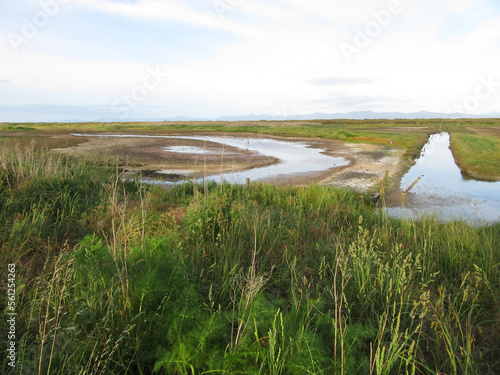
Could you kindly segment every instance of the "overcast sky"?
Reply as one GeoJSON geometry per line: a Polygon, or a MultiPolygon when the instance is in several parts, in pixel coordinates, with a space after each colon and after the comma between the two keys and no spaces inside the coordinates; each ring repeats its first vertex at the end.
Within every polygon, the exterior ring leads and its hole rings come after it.
{"type": "Polygon", "coordinates": [[[1,0],[0,8],[0,106],[18,106],[35,112],[44,106],[92,106],[124,120],[141,111],[150,112],[151,117],[164,116],[211,117],[250,114],[288,115],[321,112],[333,113],[364,110],[414,112],[419,111],[483,113],[500,110],[500,1],[494,0],[195,0],[1,0]]]}

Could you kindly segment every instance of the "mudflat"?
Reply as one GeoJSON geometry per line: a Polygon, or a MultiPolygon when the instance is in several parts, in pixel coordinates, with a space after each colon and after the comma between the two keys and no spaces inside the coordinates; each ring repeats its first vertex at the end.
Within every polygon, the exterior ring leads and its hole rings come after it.
{"type": "MultiPolygon", "coordinates": [[[[133,171],[142,171],[146,176],[162,178],[162,171],[167,171],[170,175],[175,174],[184,175],[188,172],[207,175],[219,173],[235,172],[275,164],[280,160],[256,152],[208,141],[182,138],[149,138],[115,137],[111,135],[104,137],[67,135],[69,147],[52,148],[53,152],[79,157],[94,155],[117,160],[121,166],[133,171]],[[197,153],[172,151],[193,148],[202,151],[197,153]]],[[[323,153],[330,156],[343,157],[350,161],[349,165],[320,172],[313,172],[306,175],[281,177],[275,181],[280,184],[306,185],[314,182],[325,185],[345,187],[364,192],[380,184],[388,169],[391,176],[400,176],[405,167],[402,162],[403,150],[391,148],[387,146],[357,143],[347,143],[331,140],[313,140],[309,138],[265,136],[254,134],[238,134],[238,138],[267,138],[305,143],[312,147],[324,150],[323,153]]],[[[210,133],[209,136],[219,136],[223,134],[210,133]]],[[[190,135],[207,135],[202,132],[190,135]]],[[[175,136],[180,134],[170,134],[175,136]]]]}

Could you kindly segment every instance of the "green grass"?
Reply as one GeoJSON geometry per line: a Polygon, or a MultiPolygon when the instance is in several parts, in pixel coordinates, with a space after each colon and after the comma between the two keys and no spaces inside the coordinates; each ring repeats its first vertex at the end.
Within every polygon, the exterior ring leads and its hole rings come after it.
{"type": "MultiPolygon", "coordinates": [[[[118,169],[98,167],[92,160],[71,160],[33,149],[4,149],[0,161],[0,195],[1,213],[0,240],[2,264],[17,264],[17,372],[10,372],[5,356],[2,362],[2,373],[113,374],[400,374],[494,374],[500,372],[500,224],[477,228],[459,222],[444,224],[428,219],[414,222],[393,220],[376,211],[368,198],[345,190],[316,186],[297,188],[252,184],[248,186],[186,184],[169,190],[124,181],[118,169]]],[[[0,275],[5,281],[7,269],[3,267],[0,275]]],[[[7,294],[2,283],[2,305],[7,294]]],[[[6,335],[1,338],[2,349],[6,343],[6,335]]]]}
{"type": "Polygon", "coordinates": [[[496,137],[488,137],[472,134],[452,133],[451,144],[451,148],[455,156],[456,161],[460,168],[469,175],[477,177],[486,176],[493,179],[500,179],[500,138],[496,137]]]}

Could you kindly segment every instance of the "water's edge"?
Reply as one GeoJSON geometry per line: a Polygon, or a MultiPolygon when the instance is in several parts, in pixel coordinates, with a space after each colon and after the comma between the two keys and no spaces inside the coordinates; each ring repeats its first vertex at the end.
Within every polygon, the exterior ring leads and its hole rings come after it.
{"type": "Polygon", "coordinates": [[[486,224],[500,221],[500,182],[483,181],[465,178],[456,163],[450,148],[450,135],[446,133],[438,133],[430,136],[428,141],[422,149],[420,156],[416,159],[414,164],[402,178],[400,183],[401,189],[405,189],[420,177],[421,179],[412,191],[412,202],[409,206],[392,207],[386,208],[389,215],[401,218],[413,218],[417,219],[425,215],[432,215],[442,221],[463,220],[476,224],[486,224]]]}

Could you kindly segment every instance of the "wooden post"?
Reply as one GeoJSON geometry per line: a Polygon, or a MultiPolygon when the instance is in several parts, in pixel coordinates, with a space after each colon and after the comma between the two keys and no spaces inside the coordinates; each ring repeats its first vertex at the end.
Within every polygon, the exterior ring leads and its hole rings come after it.
{"type": "Polygon", "coordinates": [[[383,180],[382,185],[380,192],[380,195],[383,197],[385,193],[385,189],[387,182],[389,174],[389,170],[386,170],[385,175],[383,180]]]}
{"type": "Polygon", "coordinates": [[[403,192],[403,195],[405,195],[420,181],[421,177],[418,177],[410,186],[410,187],[403,192]]]}
{"type": "Polygon", "coordinates": [[[246,178],[246,183],[247,187],[250,186],[250,178],[246,178]]]}

